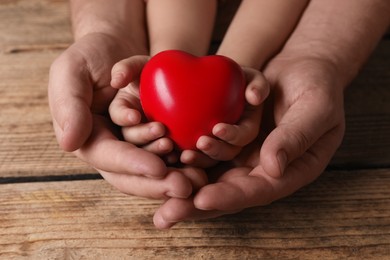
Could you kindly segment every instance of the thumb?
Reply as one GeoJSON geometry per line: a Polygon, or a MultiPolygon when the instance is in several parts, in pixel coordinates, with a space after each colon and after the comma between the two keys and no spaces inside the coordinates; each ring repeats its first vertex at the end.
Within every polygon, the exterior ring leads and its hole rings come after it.
{"type": "Polygon", "coordinates": [[[150,56],[141,55],[137,55],[117,62],[113,67],[111,73],[111,86],[118,89],[126,87],[130,83],[139,79],[141,73],[143,68],[148,61],[150,56]]]}
{"type": "Polygon", "coordinates": [[[304,154],[329,128],[332,124],[328,115],[322,108],[311,101],[309,105],[308,102],[299,101],[291,106],[281,119],[276,128],[268,135],[263,144],[260,153],[260,163],[266,173],[273,177],[281,177],[288,164],[304,154]],[[306,109],[308,106],[310,110],[306,109]]]}
{"type": "Polygon", "coordinates": [[[53,120],[53,125],[58,142],[62,149],[66,151],[73,151],[79,148],[86,141],[92,130],[92,116],[90,110],[90,106],[92,98],[92,88],[87,70],[76,64],[68,57],[62,56],[53,63],[50,69],[50,73],[48,91],[48,96],[50,109],[53,120]]]}

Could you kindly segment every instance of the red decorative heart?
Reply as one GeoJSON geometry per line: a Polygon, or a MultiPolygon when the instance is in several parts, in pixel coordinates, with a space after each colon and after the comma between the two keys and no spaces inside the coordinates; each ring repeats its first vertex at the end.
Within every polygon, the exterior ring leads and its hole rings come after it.
{"type": "Polygon", "coordinates": [[[226,57],[217,55],[201,57],[197,57],[181,51],[169,50],[160,53],[151,58],[142,71],[140,82],[140,99],[145,114],[148,120],[161,122],[167,127],[168,135],[177,145],[179,149],[196,149],[196,142],[201,135],[211,135],[213,126],[220,122],[232,124],[236,123],[243,112],[245,101],[244,93],[245,89],[245,82],[243,72],[237,63],[226,57]]]}

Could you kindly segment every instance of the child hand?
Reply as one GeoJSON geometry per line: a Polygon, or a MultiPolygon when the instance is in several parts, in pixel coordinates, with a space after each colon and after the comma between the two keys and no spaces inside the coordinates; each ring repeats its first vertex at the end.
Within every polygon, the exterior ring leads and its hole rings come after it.
{"type": "Polygon", "coordinates": [[[237,125],[233,125],[224,123],[219,123],[214,126],[212,132],[214,136],[201,136],[198,140],[196,145],[199,151],[186,150],[182,152],[180,159],[182,163],[198,167],[206,168],[214,165],[219,161],[226,161],[231,160],[237,156],[243,147],[251,142],[258,136],[262,114],[262,104],[268,95],[270,90],[268,82],[260,72],[254,69],[248,68],[243,68],[247,83],[247,87],[245,93],[247,103],[242,116],[237,125]]]}
{"type": "Polygon", "coordinates": [[[166,158],[171,163],[175,161],[173,154],[169,156],[173,149],[173,142],[168,138],[164,137],[166,133],[164,125],[158,122],[147,122],[143,123],[144,120],[139,95],[139,76],[144,66],[149,59],[149,56],[134,56],[116,63],[113,67],[111,85],[115,88],[119,88],[119,91],[111,103],[109,109],[109,113],[113,122],[117,125],[121,127],[122,136],[127,141],[150,152],[166,158]]]}

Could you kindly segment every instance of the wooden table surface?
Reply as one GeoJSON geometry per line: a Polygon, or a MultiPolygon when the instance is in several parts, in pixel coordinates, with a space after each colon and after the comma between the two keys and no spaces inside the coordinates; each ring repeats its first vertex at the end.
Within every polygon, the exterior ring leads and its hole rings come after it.
{"type": "Polygon", "coordinates": [[[318,180],[289,197],[268,206],[249,209],[237,214],[210,220],[182,223],[167,231],[155,230],[151,217],[160,202],[121,194],[100,178],[94,170],[71,154],[62,152],[57,145],[52,128],[47,101],[48,70],[51,63],[72,41],[69,22],[67,0],[0,0],[0,259],[141,259],[145,258],[186,259],[346,259],[390,259],[390,39],[384,39],[358,77],[346,93],[347,132],[344,141],[328,168],[318,180]]]}

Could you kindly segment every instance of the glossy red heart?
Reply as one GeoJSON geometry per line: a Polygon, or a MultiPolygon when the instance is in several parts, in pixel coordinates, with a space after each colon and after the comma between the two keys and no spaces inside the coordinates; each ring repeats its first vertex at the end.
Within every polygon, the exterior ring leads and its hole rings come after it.
{"type": "Polygon", "coordinates": [[[169,50],[157,54],[146,64],[142,72],[140,82],[140,99],[145,114],[148,120],[162,122],[168,130],[168,137],[172,139],[180,150],[189,149],[196,150],[196,142],[201,135],[211,135],[213,126],[220,122],[232,124],[236,123],[242,114],[245,103],[245,82],[243,73],[239,65],[227,57],[215,55],[202,57],[197,57],[181,51],[169,50]]]}

